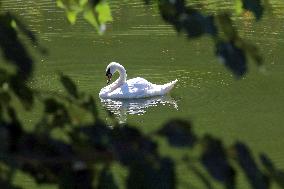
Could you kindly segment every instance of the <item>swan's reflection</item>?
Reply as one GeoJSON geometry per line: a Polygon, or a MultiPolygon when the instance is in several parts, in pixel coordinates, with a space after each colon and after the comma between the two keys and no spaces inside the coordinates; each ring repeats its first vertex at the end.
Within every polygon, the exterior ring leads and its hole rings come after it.
{"type": "Polygon", "coordinates": [[[178,109],[178,107],[177,103],[175,99],[169,96],[159,96],[155,97],[139,99],[101,99],[101,101],[104,107],[111,112],[116,115],[119,120],[120,123],[125,123],[127,119],[127,114],[133,114],[142,115],[147,112],[147,108],[160,105],[166,105],[166,104],[173,108],[178,109]]]}

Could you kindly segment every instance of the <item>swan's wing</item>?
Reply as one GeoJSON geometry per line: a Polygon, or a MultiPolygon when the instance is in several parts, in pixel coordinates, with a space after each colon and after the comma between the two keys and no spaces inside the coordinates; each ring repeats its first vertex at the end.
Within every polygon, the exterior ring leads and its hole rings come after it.
{"type": "Polygon", "coordinates": [[[147,96],[148,91],[152,88],[152,83],[149,82],[145,79],[138,77],[136,78],[132,78],[134,79],[127,80],[126,85],[122,86],[123,89],[123,87],[127,88],[128,91],[126,91],[130,94],[131,98],[138,98],[147,96]]]}
{"type": "Polygon", "coordinates": [[[111,98],[138,98],[145,97],[149,96],[147,94],[152,85],[151,83],[144,79],[139,77],[125,81],[127,82],[110,93],[107,95],[111,98]]]}
{"type": "Polygon", "coordinates": [[[137,85],[147,85],[152,84],[150,82],[145,79],[140,77],[135,77],[137,78],[133,78],[126,81],[127,84],[130,85],[134,86],[137,85]]]}

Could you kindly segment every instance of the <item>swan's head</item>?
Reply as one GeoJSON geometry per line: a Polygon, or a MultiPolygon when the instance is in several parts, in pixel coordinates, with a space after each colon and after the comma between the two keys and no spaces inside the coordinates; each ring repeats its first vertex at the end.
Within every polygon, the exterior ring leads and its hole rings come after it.
{"type": "Polygon", "coordinates": [[[107,82],[108,85],[111,80],[112,76],[119,68],[123,68],[124,70],[123,66],[118,63],[114,62],[112,62],[107,66],[106,70],[107,82]]]}

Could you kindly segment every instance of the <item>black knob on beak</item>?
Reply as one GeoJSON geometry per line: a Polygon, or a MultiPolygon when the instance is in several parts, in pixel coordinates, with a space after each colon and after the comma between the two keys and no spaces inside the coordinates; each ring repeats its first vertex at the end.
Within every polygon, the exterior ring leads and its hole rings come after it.
{"type": "Polygon", "coordinates": [[[112,74],[110,73],[105,75],[107,76],[107,84],[109,84],[111,80],[112,76],[112,74]]]}

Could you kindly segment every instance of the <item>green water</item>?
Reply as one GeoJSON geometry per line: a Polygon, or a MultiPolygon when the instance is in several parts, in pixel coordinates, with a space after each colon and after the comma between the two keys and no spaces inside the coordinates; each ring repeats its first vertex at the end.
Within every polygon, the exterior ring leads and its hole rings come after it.
{"type": "MultiPolygon", "coordinates": [[[[237,80],[220,64],[215,56],[212,41],[206,37],[196,40],[187,40],[183,35],[177,36],[174,30],[162,21],[154,7],[146,7],[139,1],[121,2],[116,0],[112,4],[114,22],[109,25],[107,31],[103,36],[99,36],[93,28],[81,19],[73,26],[69,25],[62,10],[55,7],[54,1],[48,0],[4,0],[2,8],[11,10],[21,16],[32,30],[37,33],[41,42],[49,51],[49,56],[40,56],[32,49],[37,64],[31,86],[44,90],[57,91],[62,91],[56,72],[61,71],[71,76],[78,85],[80,90],[92,94],[99,103],[101,117],[107,120],[101,103],[98,94],[101,88],[106,85],[105,74],[105,68],[109,62],[114,61],[121,63],[127,70],[129,78],[136,77],[142,77],[154,83],[161,84],[176,79],[180,80],[167,99],[152,99],[151,103],[146,102],[132,103],[130,109],[128,102],[117,102],[118,106],[109,106],[117,115],[118,119],[123,122],[127,121],[142,128],[144,132],[150,132],[170,118],[183,118],[192,120],[195,130],[198,134],[209,133],[224,139],[228,145],[237,140],[246,141],[256,152],[267,152],[278,167],[284,168],[284,124],[284,68],[283,64],[284,56],[284,1],[273,1],[273,12],[266,15],[261,21],[257,22],[249,15],[243,17],[235,17],[235,21],[239,26],[241,36],[258,45],[265,59],[265,71],[260,71],[253,63],[249,61],[249,72],[245,78],[237,80]]],[[[232,8],[231,4],[207,0],[205,4],[208,13],[232,8]]],[[[33,112],[29,119],[25,121],[25,125],[34,122],[41,114],[33,112]]]]}

